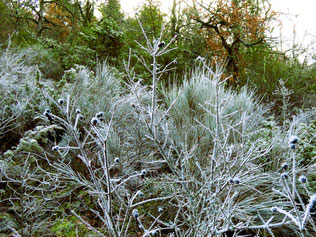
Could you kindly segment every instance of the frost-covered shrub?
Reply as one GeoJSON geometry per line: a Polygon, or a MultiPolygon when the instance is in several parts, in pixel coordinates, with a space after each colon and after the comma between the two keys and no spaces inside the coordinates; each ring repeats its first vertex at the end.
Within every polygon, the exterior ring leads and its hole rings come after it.
{"type": "MultiPolygon", "coordinates": [[[[147,87],[139,85],[134,88],[124,88],[119,80],[113,75],[112,70],[106,63],[99,63],[95,73],[86,67],[77,65],[76,67],[66,71],[61,82],[56,83],[56,88],[61,93],[57,96],[53,95],[55,102],[50,104],[55,108],[53,112],[61,116],[66,113],[66,104],[60,105],[57,101],[62,98],[65,102],[68,95],[71,100],[70,105],[71,113],[74,114],[76,109],[80,110],[80,114],[82,118],[78,124],[79,127],[86,126],[92,118],[96,116],[100,111],[104,113],[102,124],[110,119],[112,111],[116,113],[113,122],[113,128],[110,132],[108,142],[109,150],[113,153],[113,157],[126,154],[127,149],[135,158],[139,159],[142,157],[148,143],[152,151],[154,142],[149,142],[145,135],[147,131],[145,127],[144,121],[146,117],[140,105],[145,106],[149,105],[151,98],[147,87]]],[[[66,141],[70,140],[66,132],[64,139],[66,141]]],[[[105,128],[100,130],[105,132],[105,128]]]]}
{"type": "MultiPolygon", "coordinates": [[[[165,101],[170,105],[180,92],[180,94],[171,110],[171,116],[174,122],[177,136],[175,139],[179,139],[180,144],[186,140],[187,145],[192,146],[198,143],[199,147],[207,151],[212,148],[212,144],[214,144],[214,140],[209,131],[215,132],[216,124],[216,81],[215,75],[203,68],[198,67],[183,81],[183,85],[179,86],[175,84],[170,90],[164,92],[165,101]],[[205,127],[201,126],[202,123],[205,127]]],[[[263,115],[266,110],[255,98],[254,92],[243,88],[239,93],[226,88],[223,83],[218,86],[218,95],[219,113],[221,117],[221,122],[227,126],[232,126],[237,130],[231,132],[231,137],[229,142],[242,142],[238,138],[242,129],[242,124],[243,118],[247,117],[247,131],[243,131],[249,133],[258,129],[261,122],[265,119],[263,115]]]]}
{"type": "Polygon", "coordinates": [[[50,48],[44,46],[40,44],[35,44],[30,47],[26,49],[23,49],[23,53],[25,54],[25,61],[26,65],[35,66],[38,68],[43,75],[45,79],[47,79],[60,80],[64,70],[61,64],[60,59],[60,55],[52,48],[54,47],[50,48]]]}
{"type": "Polygon", "coordinates": [[[18,134],[25,131],[25,126],[31,121],[26,121],[26,117],[25,114],[28,110],[27,106],[29,105],[34,93],[34,89],[35,85],[34,80],[37,71],[36,67],[28,66],[25,65],[25,53],[14,50],[10,48],[10,40],[6,49],[0,50],[0,123],[0,141],[2,144],[0,152],[8,147],[16,142],[14,137],[19,136],[17,135],[13,136],[12,134],[18,134]]]}
{"type": "Polygon", "coordinates": [[[19,91],[22,99],[26,95],[33,94],[31,103],[27,104],[27,113],[33,123],[16,144],[1,157],[0,165],[2,186],[8,192],[2,192],[1,204],[13,209],[19,226],[7,231],[24,235],[38,235],[50,228],[56,234],[74,233],[78,230],[95,232],[99,236],[137,236],[140,232],[144,236],[213,236],[247,234],[261,236],[285,233],[289,229],[306,236],[316,229],[311,218],[315,208],[315,196],[313,192],[315,163],[313,158],[314,150],[314,113],[310,112],[293,118],[287,130],[278,126],[274,118],[265,116],[265,107],[258,103],[253,92],[242,89],[236,92],[224,86],[225,80],[221,66],[210,69],[204,59],[200,61],[201,67],[195,70],[181,86],[175,85],[159,94],[157,83],[160,77],[169,67],[159,67],[158,58],[165,53],[169,44],[162,42],[162,34],[151,42],[146,36],[147,45],[140,48],[150,56],[146,59],[138,57],[139,61],[150,71],[152,86],[143,86],[130,67],[130,62],[126,63],[126,81],[122,82],[115,77],[107,64],[99,64],[94,72],[84,66],[77,65],[65,72],[62,80],[56,82],[43,81],[39,73],[12,89],[19,91]],[[79,226],[74,230],[74,221],[79,226]],[[65,220],[66,224],[62,225],[60,220],[65,220]]]}
{"type": "Polygon", "coordinates": [[[83,115],[92,115],[100,111],[104,111],[107,115],[110,107],[118,98],[121,93],[122,88],[119,80],[112,75],[111,68],[105,63],[99,63],[96,69],[96,73],[95,73],[86,67],[77,65],[69,70],[65,71],[63,78],[64,84],[60,89],[61,95],[58,96],[66,98],[68,94],[73,98],[75,98],[77,107],[81,109],[83,115]]]}
{"type": "Polygon", "coordinates": [[[22,83],[28,80],[34,76],[36,71],[36,67],[26,65],[26,58],[27,52],[19,52],[14,49],[10,48],[11,44],[9,39],[8,47],[5,49],[0,49],[0,86],[1,94],[5,92],[19,89],[22,83]]]}

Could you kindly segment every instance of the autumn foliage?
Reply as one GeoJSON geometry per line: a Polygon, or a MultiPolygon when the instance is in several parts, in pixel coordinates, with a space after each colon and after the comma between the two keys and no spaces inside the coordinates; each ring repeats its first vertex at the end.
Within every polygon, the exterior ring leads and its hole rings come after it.
{"type": "Polygon", "coordinates": [[[246,1],[232,0],[219,0],[211,3],[210,5],[206,6],[194,1],[194,5],[192,9],[190,9],[191,19],[201,24],[199,34],[203,35],[206,40],[207,50],[211,55],[221,59],[227,59],[228,63],[227,66],[228,71],[234,75],[234,79],[237,80],[240,66],[245,66],[245,62],[242,56],[242,49],[245,47],[249,47],[266,42],[266,38],[265,34],[269,28],[269,24],[275,13],[271,11],[269,5],[264,1],[256,1],[250,0],[246,1]]]}
{"type": "Polygon", "coordinates": [[[65,40],[69,35],[71,31],[72,26],[72,22],[70,18],[71,17],[69,13],[63,10],[58,4],[53,2],[47,5],[47,9],[45,13],[47,18],[51,23],[49,26],[50,34],[53,34],[56,39],[60,41],[65,41],[65,40]]]}

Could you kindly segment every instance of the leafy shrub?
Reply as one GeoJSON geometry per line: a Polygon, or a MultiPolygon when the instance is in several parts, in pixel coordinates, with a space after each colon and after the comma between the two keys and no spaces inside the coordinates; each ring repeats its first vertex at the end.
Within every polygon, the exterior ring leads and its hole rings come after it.
{"type": "Polygon", "coordinates": [[[300,106],[311,107],[315,106],[314,92],[316,88],[316,81],[314,77],[315,73],[315,63],[309,65],[301,64],[297,58],[290,58],[285,55],[285,53],[276,52],[267,46],[258,46],[251,49],[247,49],[245,53],[245,61],[247,62],[247,66],[241,71],[241,85],[247,85],[251,88],[255,88],[258,94],[265,97],[263,98],[270,103],[276,103],[274,109],[275,113],[279,111],[280,102],[278,98],[274,93],[276,90],[280,79],[284,80],[286,88],[292,92],[290,99],[291,109],[295,106],[300,106]]]}

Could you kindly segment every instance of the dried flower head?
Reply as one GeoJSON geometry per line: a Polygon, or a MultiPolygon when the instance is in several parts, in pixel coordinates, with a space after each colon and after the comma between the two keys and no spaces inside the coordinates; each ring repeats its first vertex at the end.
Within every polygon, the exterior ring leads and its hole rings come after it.
{"type": "Polygon", "coordinates": [[[138,190],[136,194],[138,197],[144,197],[144,193],[142,191],[138,190]]]}
{"type": "Polygon", "coordinates": [[[141,177],[144,178],[147,174],[147,172],[144,168],[141,172],[141,177]]]}
{"type": "Polygon", "coordinates": [[[62,105],[64,104],[64,99],[59,99],[58,102],[61,106],[62,105]]]}
{"type": "Polygon", "coordinates": [[[283,163],[281,166],[283,170],[284,169],[287,170],[289,166],[287,163],[283,163]]]}
{"type": "Polygon", "coordinates": [[[140,172],[144,175],[147,175],[147,171],[144,169],[140,172]]]}
{"type": "Polygon", "coordinates": [[[205,61],[205,58],[200,56],[199,55],[196,59],[196,60],[201,61],[205,61]]]}
{"type": "Polygon", "coordinates": [[[91,120],[91,124],[94,126],[98,125],[99,124],[99,120],[97,118],[93,117],[91,120]]]}
{"type": "Polygon", "coordinates": [[[316,210],[316,194],[315,194],[311,196],[310,199],[309,203],[310,211],[311,212],[315,212],[316,210]]]}
{"type": "Polygon", "coordinates": [[[288,179],[288,174],[286,173],[282,173],[281,176],[282,179],[288,179]]]}
{"type": "Polygon", "coordinates": [[[50,111],[49,109],[46,109],[43,114],[51,123],[53,121],[53,117],[51,116],[50,111]]]}
{"type": "Polygon", "coordinates": [[[160,48],[164,47],[165,46],[165,42],[163,41],[159,43],[158,46],[160,48]]]}
{"type": "Polygon", "coordinates": [[[292,135],[289,140],[289,143],[295,144],[299,142],[299,138],[297,137],[298,136],[292,135]]]}
{"type": "Polygon", "coordinates": [[[57,146],[53,146],[52,149],[52,151],[58,151],[59,150],[59,146],[55,145],[57,146]]]}
{"type": "Polygon", "coordinates": [[[158,230],[153,230],[151,234],[153,235],[151,236],[158,236],[158,230]]]}
{"type": "Polygon", "coordinates": [[[296,147],[297,146],[293,143],[290,143],[289,146],[293,151],[296,147]]]}
{"type": "Polygon", "coordinates": [[[236,184],[239,184],[240,183],[240,179],[238,178],[234,178],[233,182],[236,184]]]}
{"type": "Polygon", "coordinates": [[[135,219],[139,217],[139,214],[137,209],[135,209],[132,211],[132,215],[135,219]]]}
{"type": "Polygon", "coordinates": [[[97,114],[96,112],[96,117],[99,118],[103,117],[104,115],[104,113],[102,112],[98,112],[97,114]]]}
{"type": "Polygon", "coordinates": [[[303,175],[299,177],[299,181],[302,183],[306,183],[307,182],[307,178],[303,175]]]}
{"type": "Polygon", "coordinates": [[[273,207],[272,206],[271,211],[275,213],[276,211],[277,213],[277,207],[273,207]]]}

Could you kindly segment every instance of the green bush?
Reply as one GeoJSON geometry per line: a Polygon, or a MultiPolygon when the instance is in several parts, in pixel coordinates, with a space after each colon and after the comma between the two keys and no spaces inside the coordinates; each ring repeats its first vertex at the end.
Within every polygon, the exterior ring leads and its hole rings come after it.
{"type": "Polygon", "coordinates": [[[268,46],[258,46],[247,50],[245,53],[245,59],[246,65],[241,72],[241,86],[246,84],[251,88],[256,88],[257,93],[264,97],[265,101],[276,103],[275,109],[276,113],[280,104],[279,98],[274,94],[281,78],[285,83],[285,85],[292,93],[290,97],[291,108],[300,106],[311,107],[315,106],[314,93],[316,86],[316,81],[314,77],[315,73],[315,62],[309,66],[300,62],[295,58],[290,58],[285,55],[285,53],[275,51],[268,46]]]}

